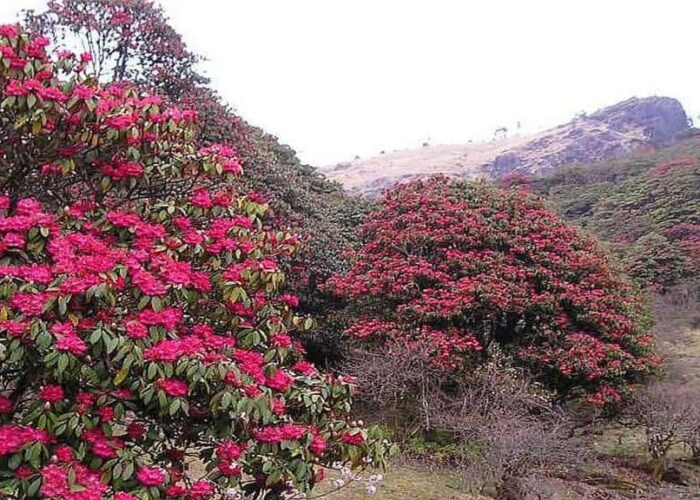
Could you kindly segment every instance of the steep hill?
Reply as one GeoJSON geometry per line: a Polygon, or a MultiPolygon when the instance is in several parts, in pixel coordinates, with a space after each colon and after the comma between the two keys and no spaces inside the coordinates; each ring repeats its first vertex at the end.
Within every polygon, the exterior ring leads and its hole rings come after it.
{"type": "Polygon", "coordinates": [[[677,135],[688,128],[688,118],[681,104],[675,99],[667,97],[635,97],[587,115],[582,115],[567,123],[534,135],[513,137],[484,143],[426,146],[421,149],[398,151],[367,159],[361,159],[321,168],[327,176],[342,183],[350,193],[372,196],[397,182],[439,173],[462,177],[497,177],[512,172],[539,174],[560,166],[578,163],[594,163],[613,158],[622,158],[639,149],[662,146],[671,143],[677,135]]]}

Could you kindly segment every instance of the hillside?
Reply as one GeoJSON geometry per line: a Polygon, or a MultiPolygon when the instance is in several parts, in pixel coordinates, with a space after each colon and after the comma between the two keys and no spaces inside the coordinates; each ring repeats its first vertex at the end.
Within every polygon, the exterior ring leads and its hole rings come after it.
{"type": "Polygon", "coordinates": [[[677,100],[665,96],[630,99],[587,115],[582,115],[567,123],[534,135],[510,137],[489,142],[454,145],[433,145],[414,150],[397,151],[366,159],[359,159],[321,168],[328,177],[343,184],[350,193],[373,196],[395,183],[438,173],[470,178],[499,176],[512,172],[531,174],[547,172],[556,167],[577,163],[594,163],[613,158],[625,157],[635,150],[669,144],[677,135],[688,127],[688,118],[682,106],[677,100]]]}
{"type": "Polygon", "coordinates": [[[535,189],[545,196],[561,215],[583,227],[610,244],[626,263],[629,272],[643,284],[663,287],[698,276],[700,257],[700,201],[697,194],[700,189],[700,135],[690,132],[687,137],[654,153],[636,153],[623,160],[606,161],[596,165],[567,167],[534,180],[535,189]]]}

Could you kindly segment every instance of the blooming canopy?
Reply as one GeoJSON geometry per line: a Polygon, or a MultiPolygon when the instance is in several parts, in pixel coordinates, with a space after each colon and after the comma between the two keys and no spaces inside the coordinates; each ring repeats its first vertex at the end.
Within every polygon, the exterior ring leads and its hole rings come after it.
{"type": "Polygon", "coordinates": [[[641,380],[658,363],[651,353],[653,342],[645,327],[640,303],[594,240],[561,221],[538,200],[522,190],[501,190],[482,183],[455,181],[438,177],[401,185],[386,193],[378,209],[368,217],[362,229],[366,245],[357,253],[351,271],[333,279],[330,286],[339,295],[348,298],[356,319],[347,331],[352,337],[382,345],[400,343],[424,353],[435,363],[451,370],[465,370],[471,362],[477,362],[494,341],[510,349],[520,361],[529,365],[551,385],[568,394],[586,392],[592,402],[603,403],[618,400],[625,385],[641,380]]]}

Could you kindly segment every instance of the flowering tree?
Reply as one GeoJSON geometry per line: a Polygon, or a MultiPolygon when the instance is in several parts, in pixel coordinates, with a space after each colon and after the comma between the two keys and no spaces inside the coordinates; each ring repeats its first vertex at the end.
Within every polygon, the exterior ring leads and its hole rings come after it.
{"type": "Polygon", "coordinates": [[[346,332],[357,339],[383,345],[402,344],[425,354],[437,364],[451,370],[467,370],[470,362],[479,362],[492,342],[505,345],[553,386],[568,394],[585,391],[593,403],[617,401],[626,385],[642,379],[657,363],[651,353],[652,337],[645,331],[640,304],[620,277],[611,268],[607,257],[594,242],[560,220],[537,200],[521,190],[503,191],[480,183],[452,182],[443,177],[401,185],[386,194],[379,208],[366,220],[362,229],[366,244],[356,255],[354,266],[347,274],[333,278],[330,285],[336,293],[349,299],[357,319],[346,332]]]}
{"type": "Polygon", "coordinates": [[[95,53],[86,64],[104,80],[117,81],[127,78],[148,89],[157,89],[167,102],[174,102],[199,111],[197,140],[201,146],[222,143],[233,145],[247,174],[239,183],[266,196],[275,214],[295,231],[303,241],[302,249],[282,265],[293,273],[286,287],[300,298],[299,310],[314,315],[319,326],[300,336],[314,358],[328,362],[339,355],[341,329],[336,327],[333,320],[338,301],[322,290],[322,286],[333,274],[346,271],[349,263],[344,252],[358,243],[355,228],[365,209],[365,200],[347,197],[339,184],[329,181],[314,169],[301,163],[292,149],[279,143],[277,138],[248,123],[224,103],[216,91],[206,86],[207,80],[197,70],[198,57],[188,50],[182,39],[169,24],[162,10],[150,0],[52,0],[45,10],[27,13],[26,22],[32,31],[50,36],[61,49],[69,48],[78,53],[86,50],[95,53]]]}
{"type": "Polygon", "coordinates": [[[0,201],[0,492],[17,498],[90,499],[209,498],[215,496],[257,495],[266,499],[308,490],[322,477],[322,468],[336,462],[354,467],[383,463],[386,445],[376,429],[359,427],[349,419],[351,387],[344,378],[323,375],[307,362],[289,332],[309,327],[313,322],[292,312],[297,298],[277,293],[284,280],[279,261],[298,249],[297,237],[268,223],[269,207],[259,195],[238,193],[236,187],[241,168],[234,149],[218,144],[199,149],[194,138],[196,113],[162,106],[161,99],[125,84],[103,87],[84,74],[85,60],[64,52],[50,57],[45,50],[50,41],[21,32],[16,26],[0,26],[0,185],[7,194],[0,201]]]}

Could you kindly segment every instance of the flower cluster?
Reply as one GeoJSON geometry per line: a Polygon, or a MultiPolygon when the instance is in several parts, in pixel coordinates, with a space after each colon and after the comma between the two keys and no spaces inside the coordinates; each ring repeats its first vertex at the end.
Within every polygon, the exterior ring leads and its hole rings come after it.
{"type": "MultiPolygon", "coordinates": [[[[341,328],[334,320],[339,302],[320,288],[331,275],[347,268],[348,260],[345,251],[359,243],[355,226],[368,205],[363,199],[346,196],[340,185],[326,179],[314,169],[303,165],[290,148],[263,130],[248,123],[230,107],[220,95],[206,85],[207,78],[198,72],[198,58],[184,44],[185,39],[170,26],[163,10],[153,1],[75,0],[51,0],[44,8],[27,14],[27,22],[32,31],[51,37],[58,37],[54,44],[73,50],[69,60],[99,75],[101,81],[131,81],[146,89],[157,89],[167,103],[177,103],[184,109],[198,110],[196,146],[201,148],[224,143],[235,147],[236,158],[220,163],[223,172],[238,172],[243,166],[247,173],[241,180],[241,192],[256,191],[263,194],[270,203],[280,225],[291,228],[306,243],[295,255],[289,268],[287,289],[300,299],[299,310],[314,316],[317,327],[300,335],[313,359],[324,362],[338,357],[341,328]],[[90,61],[83,63],[78,54],[87,46],[96,51],[90,61]],[[100,45],[90,42],[100,39],[100,45]]],[[[47,164],[57,172],[62,166],[52,161],[47,164]]],[[[152,147],[163,147],[164,143],[150,142],[152,147]]],[[[226,154],[226,146],[214,148],[226,154]]],[[[132,162],[141,163],[140,159],[132,158],[132,162]]],[[[131,182],[125,178],[118,183],[131,182]]]]}
{"type": "Polygon", "coordinates": [[[347,274],[332,279],[331,290],[349,299],[358,319],[347,330],[348,335],[376,345],[401,344],[419,352],[443,368],[458,370],[480,360],[489,344],[496,342],[511,350],[522,362],[530,365],[552,385],[570,394],[582,389],[591,394],[606,393],[592,400],[612,400],[617,393],[608,390],[641,380],[658,362],[651,353],[653,341],[643,329],[641,305],[624,281],[614,272],[605,253],[591,240],[564,223],[524,190],[503,191],[481,183],[455,182],[441,177],[404,184],[387,193],[380,207],[366,221],[362,229],[367,243],[355,256],[355,263],[347,274]]]}

